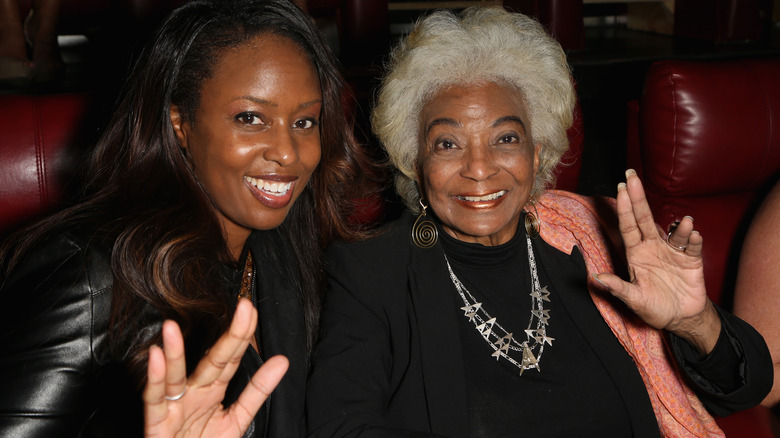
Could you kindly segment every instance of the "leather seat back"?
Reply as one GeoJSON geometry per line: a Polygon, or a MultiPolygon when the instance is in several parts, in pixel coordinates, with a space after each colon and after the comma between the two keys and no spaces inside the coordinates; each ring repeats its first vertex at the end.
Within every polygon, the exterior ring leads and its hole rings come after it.
{"type": "Polygon", "coordinates": [[[647,73],[642,97],[638,107],[638,125],[630,129],[628,165],[637,169],[644,181],[649,201],[657,222],[663,225],[691,214],[704,238],[705,279],[710,297],[720,303],[725,289],[731,287],[741,240],[754,205],[777,177],[780,167],[780,59],[757,59],[715,62],[663,61],[654,64],[647,73]]]}
{"type": "MultiPolygon", "coordinates": [[[[728,308],[731,304],[740,248],[754,209],[780,174],[780,59],[757,59],[709,62],[663,61],[653,64],[647,73],[641,101],[629,103],[627,162],[643,179],[651,208],[658,223],[664,225],[689,214],[695,219],[695,227],[704,237],[703,253],[705,282],[710,299],[728,308]]],[[[759,406],[716,420],[729,438],[772,438],[768,410],[759,406]]]]}
{"type": "Polygon", "coordinates": [[[40,217],[63,205],[68,198],[68,190],[87,146],[83,129],[90,100],[85,94],[64,94],[60,95],[0,95],[0,237],[21,225],[40,217]]]}

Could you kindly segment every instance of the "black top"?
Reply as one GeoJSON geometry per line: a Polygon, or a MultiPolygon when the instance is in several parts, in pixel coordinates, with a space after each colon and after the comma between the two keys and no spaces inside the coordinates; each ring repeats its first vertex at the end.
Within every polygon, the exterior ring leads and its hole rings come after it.
{"type": "MultiPolygon", "coordinates": [[[[569,315],[559,296],[577,294],[586,289],[585,265],[581,257],[572,257],[554,250],[557,256],[551,270],[573,280],[564,284],[580,287],[550,290],[549,301],[543,303],[550,316],[547,335],[553,338],[552,345],[545,344],[539,364],[540,371],[527,369],[521,376],[518,368],[502,358],[496,361],[492,350],[462,311],[459,326],[468,395],[469,429],[471,437],[502,437],[517,436],[522,431],[531,431],[537,437],[588,436],[631,436],[631,426],[625,405],[609,372],[630,357],[623,351],[622,361],[606,364],[600,360],[569,315]]],[[[441,244],[456,274],[486,311],[520,342],[527,340],[524,330],[529,327],[531,304],[531,282],[525,230],[519,230],[511,241],[503,245],[489,247],[461,242],[440,231],[441,244]]],[[[537,270],[541,286],[551,286],[545,270],[538,266],[537,270]]],[[[453,298],[458,309],[465,304],[453,286],[453,298]]],[[[510,350],[510,355],[519,363],[523,357],[521,353],[510,350]]],[[[585,306],[583,310],[597,314],[595,305],[585,306]]],[[[534,239],[534,245],[547,245],[542,239],[534,239]]],[[[616,338],[612,337],[615,348],[620,347],[616,338]]]]}
{"type": "MultiPolygon", "coordinates": [[[[324,262],[329,278],[322,317],[319,343],[314,353],[307,392],[307,423],[312,436],[367,436],[376,437],[439,436],[466,437],[480,426],[471,426],[474,417],[487,409],[472,409],[478,382],[469,379],[487,367],[504,383],[516,371],[500,361],[473,365],[464,360],[464,350],[473,350],[460,340],[474,328],[463,327],[464,315],[447,272],[442,243],[426,250],[415,247],[408,239],[414,217],[406,214],[383,235],[365,242],[337,244],[328,249],[324,262]]],[[[556,347],[569,345],[592,350],[603,371],[590,359],[589,370],[602,373],[598,379],[614,389],[608,409],[617,406],[620,413],[606,410],[598,415],[621,415],[630,428],[629,437],[658,437],[660,433],[645,387],[635,365],[604,322],[583,285],[586,275],[581,257],[576,249],[568,256],[535,239],[534,247],[540,275],[560,301],[560,307],[552,308],[550,336],[557,338],[542,357],[540,374],[530,369],[522,375],[538,379],[555,372],[556,347]],[[571,269],[557,270],[556,264],[569,264],[571,269]],[[566,329],[566,316],[570,317],[574,327],[566,329]],[[566,276],[562,272],[576,272],[577,276],[566,276]]],[[[715,351],[701,362],[696,354],[685,355],[686,343],[672,337],[670,345],[682,375],[710,411],[720,415],[751,407],[762,400],[772,384],[772,363],[764,340],[748,325],[732,315],[721,313],[725,333],[731,334],[720,339],[715,351]],[[710,361],[722,352],[736,362],[723,361],[726,376],[736,377],[737,385],[728,387],[729,383],[708,380],[710,361]]],[[[575,422],[532,407],[545,416],[541,424],[575,422]]],[[[510,414],[531,425],[537,419],[518,409],[510,414]]],[[[527,324],[528,313],[520,311],[520,326],[527,324]]],[[[540,431],[524,429],[528,436],[536,436],[540,431]]],[[[515,264],[519,269],[528,264],[523,259],[515,264]]],[[[508,319],[511,326],[512,314],[495,316],[508,319]]],[[[473,351],[483,346],[478,338],[473,351]]],[[[499,390],[497,397],[506,397],[507,393],[499,390]]]]}

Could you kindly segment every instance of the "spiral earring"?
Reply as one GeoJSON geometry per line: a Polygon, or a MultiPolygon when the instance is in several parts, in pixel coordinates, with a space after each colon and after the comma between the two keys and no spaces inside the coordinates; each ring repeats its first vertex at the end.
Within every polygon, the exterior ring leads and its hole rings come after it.
{"type": "Polygon", "coordinates": [[[422,210],[415,221],[411,233],[411,238],[413,243],[420,248],[425,249],[432,247],[437,243],[438,237],[438,232],[434,223],[426,217],[426,211],[428,207],[421,198],[420,203],[422,210]]]}

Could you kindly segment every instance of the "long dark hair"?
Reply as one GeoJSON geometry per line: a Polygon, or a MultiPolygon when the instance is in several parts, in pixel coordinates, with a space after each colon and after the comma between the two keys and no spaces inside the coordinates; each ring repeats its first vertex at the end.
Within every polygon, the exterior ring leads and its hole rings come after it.
{"type": "Polygon", "coordinates": [[[279,257],[295,278],[304,310],[310,348],[316,332],[321,276],[319,261],[320,250],[335,238],[351,240],[362,236],[360,230],[350,226],[348,199],[354,199],[362,171],[371,165],[355,142],[342,106],[344,85],[333,58],[312,20],[288,0],[195,0],[172,12],[145,48],[131,72],[115,112],[89,160],[84,202],[46,219],[17,239],[12,253],[6,244],[6,267],[9,272],[28,248],[44,235],[73,220],[91,219],[113,243],[111,262],[114,276],[111,326],[115,347],[125,351],[135,372],[143,376],[148,346],[160,340],[159,333],[148,336],[138,334],[145,323],[137,317],[150,303],[158,317],[176,319],[187,338],[192,334],[208,345],[230,324],[235,297],[217,292],[225,289],[224,266],[235,262],[230,255],[212,204],[176,139],[170,117],[171,104],[180,106],[183,118],[193,119],[200,101],[200,91],[226,50],[266,33],[285,37],[297,44],[308,57],[318,74],[323,97],[320,131],[322,150],[321,162],[311,178],[310,184],[292,207],[284,224],[272,233],[263,235],[273,247],[284,247],[290,255],[279,257]]]}

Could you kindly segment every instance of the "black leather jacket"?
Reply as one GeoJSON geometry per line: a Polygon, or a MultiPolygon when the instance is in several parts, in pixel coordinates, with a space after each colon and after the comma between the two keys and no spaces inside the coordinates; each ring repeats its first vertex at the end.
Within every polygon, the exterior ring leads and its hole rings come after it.
{"type": "MultiPolygon", "coordinates": [[[[0,350],[0,437],[49,437],[54,436],[107,437],[142,436],[143,424],[141,390],[126,370],[123,352],[112,352],[107,334],[111,305],[112,272],[110,266],[110,245],[98,238],[74,229],[48,239],[29,252],[9,277],[0,281],[0,350]]],[[[305,338],[302,315],[297,297],[285,280],[277,275],[263,276],[260,268],[258,280],[261,342],[264,355],[285,354],[291,361],[290,370],[272,396],[261,423],[266,434],[252,426],[246,436],[294,437],[303,435],[303,399],[306,367],[305,338]]],[[[225,402],[232,402],[262,361],[253,349],[249,349],[232,381],[225,402]]],[[[137,316],[147,322],[139,333],[134,333],[135,341],[142,341],[160,330],[161,321],[152,308],[148,308],[137,316]]],[[[262,248],[252,248],[256,258],[262,260],[262,248]]]]}

